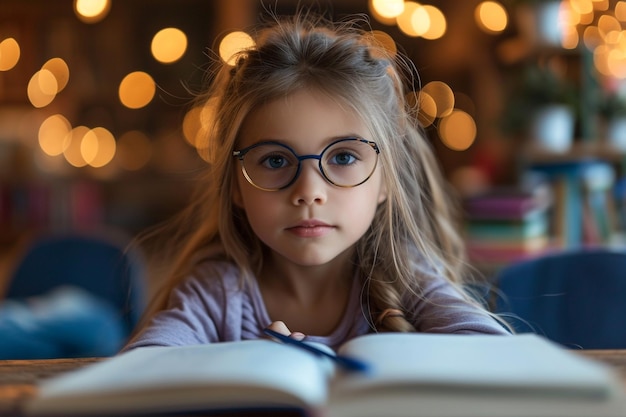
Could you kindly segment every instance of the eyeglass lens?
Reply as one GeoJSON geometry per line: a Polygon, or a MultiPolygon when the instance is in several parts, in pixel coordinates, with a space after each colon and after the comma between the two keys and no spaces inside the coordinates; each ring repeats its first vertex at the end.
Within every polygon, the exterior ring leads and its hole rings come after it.
{"type": "Polygon", "coordinates": [[[320,155],[310,155],[298,156],[287,146],[277,143],[265,143],[249,148],[242,159],[244,173],[250,182],[257,187],[268,190],[276,190],[284,188],[292,183],[299,173],[301,161],[308,159],[318,159],[321,172],[328,181],[337,186],[350,187],[358,185],[366,181],[371,175],[376,167],[378,154],[372,143],[357,139],[344,139],[333,143],[323,150],[320,155]]]}

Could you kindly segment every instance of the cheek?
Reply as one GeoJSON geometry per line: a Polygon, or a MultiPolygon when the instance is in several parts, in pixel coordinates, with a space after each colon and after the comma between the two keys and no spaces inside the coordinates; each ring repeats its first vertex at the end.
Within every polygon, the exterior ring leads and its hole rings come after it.
{"type": "Polygon", "coordinates": [[[268,219],[267,212],[264,213],[260,210],[247,210],[246,215],[250,226],[253,230],[257,236],[264,234],[263,230],[271,225],[271,218],[268,219]]]}
{"type": "Polygon", "coordinates": [[[233,195],[233,202],[244,211],[252,227],[255,229],[259,226],[261,227],[265,224],[274,216],[270,215],[277,212],[276,201],[276,196],[270,192],[258,190],[251,185],[245,179],[239,181],[236,192],[233,195]]]}
{"type": "MultiPolygon", "coordinates": [[[[275,235],[276,231],[280,229],[281,220],[285,217],[281,215],[281,208],[276,205],[274,200],[270,198],[263,198],[268,196],[258,195],[254,191],[251,193],[244,189],[244,195],[241,207],[245,213],[249,226],[257,237],[266,244],[270,238],[275,235]]],[[[271,194],[266,191],[265,194],[271,194]]]]}
{"type": "Polygon", "coordinates": [[[383,181],[383,183],[380,186],[380,190],[378,196],[378,204],[380,204],[386,201],[387,199],[387,188],[383,181]]]}
{"type": "Polygon", "coordinates": [[[377,202],[380,204],[387,200],[388,192],[385,179],[385,175],[383,174],[383,170],[381,161],[379,161],[378,165],[374,174],[374,178],[376,182],[376,186],[378,190],[378,198],[377,202]]]}
{"type": "Polygon", "coordinates": [[[388,189],[381,169],[379,165],[374,173],[368,182],[366,183],[370,188],[369,192],[371,196],[375,196],[376,207],[377,206],[386,201],[388,196],[388,189]]]}
{"type": "Polygon", "coordinates": [[[338,208],[349,216],[354,216],[354,221],[368,223],[372,220],[379,206],[386,198],[386,193],[383,193],[378,184],[371,183],[369,187],[349,189],[340,190],[342,194],[336,198],[341,201],[338,208]],[[354,214],[359,212],[359,216],[354,214]]]}

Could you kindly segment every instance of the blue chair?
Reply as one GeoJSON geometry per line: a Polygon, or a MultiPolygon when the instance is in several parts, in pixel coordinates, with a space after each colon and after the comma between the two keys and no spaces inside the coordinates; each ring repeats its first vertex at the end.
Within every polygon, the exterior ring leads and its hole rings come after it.
{"type": "Polygon", "coordinates": [[[495,284],[499,292],[495,305],[495,311],[506,319],[518,333],[533,332],[544,336],[569,348],[598,349],[626,349],[626,251],[604,248],[584,249],[580,248],[546,255],[507,266],[497,274],[495,284]]]}
{"type": "Polygon", "coordinates": [[[10,278],[4,302],[0,306],[0,325],[4,340],[0,342],[0,357],[18,359],[61,357],[104,356],[114,354],[125,342],[138,322],[145,306],[145,266],[142,254],[128,245],[129,240],[118,235],[74,233],[40,235],[27,247],[10,278]]]}

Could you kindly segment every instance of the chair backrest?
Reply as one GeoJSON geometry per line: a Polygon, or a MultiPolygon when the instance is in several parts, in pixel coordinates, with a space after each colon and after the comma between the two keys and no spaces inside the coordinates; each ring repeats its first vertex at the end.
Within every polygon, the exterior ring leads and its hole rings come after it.
{"type": "Polygon", "coordinates": [[[499,291],[495,307],[495,312],[505,315],[517,332],[534,332],[542,335],[567,347],[590,349],[626,348],[626,252],[604,248],[581,249],[551,254],[505,267],[497,276],[495,284],[499,291]]]}
{"type": "Polygon", "coordinates": [[[40,295],[63,286],[73,286],[84,289],[93,295],[108,302],[119,311],[124,330],[129,334],[138,322],[144,308],[145,287],[144,276],[145,271],[143,258],[137,250],[129,248],[127,240],[115,235],[71,233],[61,234],[44,234],[34,239],[18,262],[15,270],[11,277],[5,298],[17,300],[40,295]]]}

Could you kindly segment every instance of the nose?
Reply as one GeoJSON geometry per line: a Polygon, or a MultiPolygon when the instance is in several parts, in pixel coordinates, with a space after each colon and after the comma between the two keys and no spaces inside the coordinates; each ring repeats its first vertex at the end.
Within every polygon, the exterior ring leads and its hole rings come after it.
{"type": "Polygon", "coordinates": [[[301,161],[301,166],[299,175],[294,184],[290,187],[292,202],[295,205],[325,204],[327,198],[327,192],[329,184],[323,176],[319,168],[318,160],[314,159],[301,161]]]}

